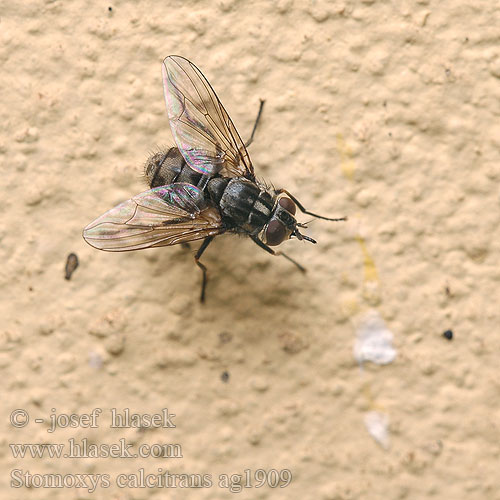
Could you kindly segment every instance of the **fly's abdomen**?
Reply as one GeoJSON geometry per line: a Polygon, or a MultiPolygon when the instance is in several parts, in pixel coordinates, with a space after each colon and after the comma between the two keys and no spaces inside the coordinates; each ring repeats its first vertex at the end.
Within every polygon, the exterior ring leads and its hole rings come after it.
{"type": "Polygon", "coordinates": [[[160,151],[152,155],[147,161],[145,167],[145,174],[149,187],[153,188],[177,182],[185,182],[196,186],[202,175],[195,171],[188,166],[179,150],[175,146],[169,149],[160,151]]]}
{"type": "Polygon", "coordinates": [[[230,221],[232,226],[236,228],[240,228],[252,234],[257,234],[269,221],[274,202],[273,198],[268,192],[263,190],[256,184],[244,178],[236,178],[230,180],[224,190],[220,199],[220,207],[224,217],[230,221]]]}

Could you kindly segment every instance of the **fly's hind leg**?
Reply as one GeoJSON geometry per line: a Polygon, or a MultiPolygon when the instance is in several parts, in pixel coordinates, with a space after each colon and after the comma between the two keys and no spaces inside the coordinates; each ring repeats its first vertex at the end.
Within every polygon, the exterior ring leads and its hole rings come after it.
{"type": "Polygon", "coordinates": [[[205,299],[205,292],[207,280],[207,270],[206,266],[199,261],[203,253],[210,243],[214,238],[214,236],[210,236],[205,238],[203,242],[194,257],[195,261],[197,265],[202,271],[202,285],[200,298],[200,302],[204,303],[205,299]]]}
{"type": "Polygon", "coordinates": [[[319,215],[311,212],[305,209],[305,208],[290,192],[284,189],[279,189],[274,191],[278,195],[284,193],[295,203],[301,212],[312,216],[321,219],[331,221],[347,221],[347,217],[337,218],[330,218],[319,215]]]}
{"type": "Polygon", "coordinates": [[[301,272],[306,273],[306,268],[305,268],[300,264],[296,261],[284,253],[279,251],[277,252],[273,250],[273,249],[261,241],[257,236],[251,235],[250,236],[251,238],[258,246],[266,251],[272,255],[277,256],[282,256],[284,257],[295,265],[301,272]]]}

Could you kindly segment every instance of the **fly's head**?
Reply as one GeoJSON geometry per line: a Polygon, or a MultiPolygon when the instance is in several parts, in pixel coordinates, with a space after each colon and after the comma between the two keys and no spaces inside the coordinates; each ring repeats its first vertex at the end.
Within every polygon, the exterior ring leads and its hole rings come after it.
{"type": "Polygon", "coordinates": [[[298,223],[295,218],[296,208],[296,204],[289,198],[284,196],[279,198],[273,210],[270,221],[264,229],[263,234],[263,239],[266,244],[270,246],[276,246],[280,244],[284,241],[293,237],[315,243],[317,242],[313,239],[300,233],[298,228],[305,228],[306,225],[298,223]]]}

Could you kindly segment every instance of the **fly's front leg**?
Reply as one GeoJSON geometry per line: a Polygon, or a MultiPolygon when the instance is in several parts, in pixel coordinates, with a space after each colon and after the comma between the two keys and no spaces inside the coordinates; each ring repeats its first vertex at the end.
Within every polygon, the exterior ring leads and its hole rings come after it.
{"type": "Polygon", "coordinates": [[[306,272],[306,268],[305,268],[296,261],[284,253],[279,251],[277,252],[275,251],[270,247],[261,241],[258,237],[253,235],[249,235],[252,240],[260,247],[272,255],[277,256],[282,256],[284,257],[295,265],[300,271],[304,273],[306,272]]]}
{"type": "Polygon", "coordinates": [[[347,221],[347,217],[337,218],[330,218],[319,215],[311,212],[305,209],[305,208],[290,192],[284,189],[279,189],[274,191],[278,195],[284,193],[295,203],[301,212],[312,216],[321,219],[331,221],[347,221]]]}
{"type": "Polygon", "coordinates": [[[250,145],[253,141],[254,135],[255,133],[260,120],[263,108],[265,101],[261,99],[260,100],[260,104],[258,113],[253,128],[250,138],[245,145],[245,147],[249,147],[250,145]]]}
{"type": "Polygon", "coordinates": [[[210,236],[205,238],[202,244],[198,250],[194,258],[197,265],[202,271],[202,286],[200,298],[200,302],[204,303],[205,299],[205,291],[207,280],[207,270],[206,266],[199,261],[203,253],[210,243],[214,238],[214,236],[210,236]]]}

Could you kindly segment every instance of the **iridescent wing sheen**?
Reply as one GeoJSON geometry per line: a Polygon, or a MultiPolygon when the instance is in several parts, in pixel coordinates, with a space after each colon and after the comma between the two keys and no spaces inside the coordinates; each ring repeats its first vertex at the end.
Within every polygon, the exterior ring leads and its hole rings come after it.
{"type": "Polygon", "coordinates": [[[183,57],[173,55],[165,58],[162,69],[165,99],[172,132],[178,147],[190,167],[203,174],[213,175],[219,173],[223,176],[230,177],[243,176],[251,180],[255,179],[253,167],[246,148],[228,114],[207,80],[195,65],[183,57]]]}
{"type": "Polygon", "coordinates": [[[196,187],[186,183],[175,183],[165,186],[161,186],[139,194],[108,211],[86,227],[83,232],[83,236],[87,243],[100,250],[113,251],[125,251],[173,245],[220,234],[224,231],[219,210],[204,198],[202,191],[196,187]]]}

